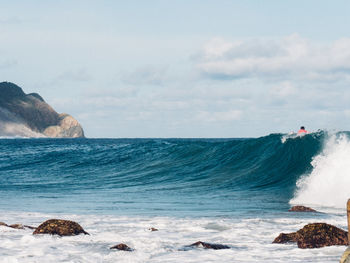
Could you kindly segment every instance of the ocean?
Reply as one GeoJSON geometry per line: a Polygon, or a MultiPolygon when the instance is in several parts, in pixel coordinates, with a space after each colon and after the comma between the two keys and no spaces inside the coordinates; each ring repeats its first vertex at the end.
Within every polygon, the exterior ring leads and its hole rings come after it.
{"type": "Polygon", "coordinates": [[[76,221],[90,234],[68,237],[46,236],[33,236],[31,229],[19,230],[0,226],[0,262],[218,262],[338,262],[346,246],[337,246],[314,249],[299,249],[296,244],[272,244],[273,239],[281,233],[295,232],[308,223],[325,222],[347,230],[346,202],[350,195],[350,175],[350,133],[320,131],[302,136],[291,134],[273,134],[258,138],[206,139],[57,139],[35,138],[0,138],[0,221],[10,224],[18,223],[36,226],[51,217],[76,221]],[[231,249],[213,250],[198,248],[190,249],[186,246],[198,241],[228,245],[231,249]],[[308,205],[323,213],[299,213],[287,212],[292,205],[308,205]],[[132,252],[112,250],[108,248],[119,243],[124,243],[133,248],[132,252]],[[159,231],[149,231],[153,227],[159,231]]]}

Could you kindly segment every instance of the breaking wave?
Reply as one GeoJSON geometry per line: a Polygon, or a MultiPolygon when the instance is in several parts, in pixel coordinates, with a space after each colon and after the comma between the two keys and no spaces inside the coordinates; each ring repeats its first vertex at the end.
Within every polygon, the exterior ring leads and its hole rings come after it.
{"type": "Polygon", "coordinates": [[[347,174],[350,169],[350,142],[346,132],[330,135],[326,132],[321,131],[303,136],[272,134],[261,138],[241,139],[44,139],[0,139],[0,205],[5,206],[10,202],[13,208],[16,204],[34,211],[47,210],[67,212],[76,211],[101,212],[119,211],[138,213],[153,211],[169,213],[205,211],[205,213],[233,213],[242,209],[276,209],[289,207],[289,202],[296,204],[314,204],[326,206],[343,207],[350,193],[347,189],[350,178],[347,174]]]}
{"type": "Polygon", "coordinates": [[[313,158],[311,163],[313,168],[311,173],[301,176],[297,183],[298,188],[294,197],[291,201],[292,204],[299,204],[297,203],[331,207],[344,208],[348,199],[350,198],[350,141],[348,135],[345,133],[338,133],[328,137],[324,144],[322,152],[313,158]]]}

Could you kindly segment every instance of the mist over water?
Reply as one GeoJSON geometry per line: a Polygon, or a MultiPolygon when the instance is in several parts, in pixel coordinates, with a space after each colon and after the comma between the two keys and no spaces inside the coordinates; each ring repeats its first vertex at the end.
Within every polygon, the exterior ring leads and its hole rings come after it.
{"type": "Polygon", "coordinates": [[[0,108],[0,138],[23,137],[30,138],[45,137],[41,134],[37,133],[33,131],[20,120],[16,115],[5,109],[1,107],[0,108]]]}

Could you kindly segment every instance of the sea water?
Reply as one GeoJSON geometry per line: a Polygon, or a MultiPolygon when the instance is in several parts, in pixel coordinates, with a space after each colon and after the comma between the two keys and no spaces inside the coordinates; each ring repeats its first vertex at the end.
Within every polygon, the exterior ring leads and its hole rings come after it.
{"type": "Polygon", "coordinates": [[[345,247],[341,246],[326,247],[317,249],[299,249],[296,244],[272,244],[273,239],[281,233],[295,232],[308,223],[325,222],[346,229],[346,201],[350,196],[348,170],[350,173],[350,141],[347,132],[331,134],[323,131],[302,136],[277,134],[251,139],[51,139],[37,138],[26,139],[12,138],[0,139],[0,221],[10,224],[18,223],[35,226],[48,219],[55,218],[77,221],[90,235],[63,237],[45,235],[33,236],[31,229],[19,230],[0,226],[0,262],[338,262],[345,247]],[[228,245],[231,249],[211,250],[199,248],[188,248],[188,245],[198,241],[228,245]],[[292,213],[287,210],[294,204],[308,205],[324,213],[292,213]],[[132,252],[112,250],[108,248],[119,243],[124,243],[133,248],[132,252]],[[159,231],[149,231],[153,227],[159,231]]]}

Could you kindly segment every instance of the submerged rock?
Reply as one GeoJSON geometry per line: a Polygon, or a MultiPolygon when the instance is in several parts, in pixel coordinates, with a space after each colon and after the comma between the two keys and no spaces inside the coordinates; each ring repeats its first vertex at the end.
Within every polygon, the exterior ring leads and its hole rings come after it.
{"type": "Polygon", "coordinates": [[[37,228],[32,226],[26,225],[24,225],[24,228],[35,229],[37,228]]]}
{"type": "Polygon", "coordinates": [[[113,249],[125,251],[131,251],[135,250],[131,248],[125,244],[121,243],[112,247],[109,248],[112,249],[113,249]]]}
{"type": "Polygon", "coordinates": [[[0,222],[0,226],[4,226],[16,229],[23,229],[27,228],[32,229],[36,229],[36,228],[31,226],[19,224],[13,224],[9,225],[3,222],[0,222]]]}
{"type": "Polygon", "coordinates": [[[219,244],[206,243],[206,242],[199,241],[197,242],[192,244],[186,247],[202,247],[206,249],[212,249],[216,250],[221,249],[229,249],[230,247],[225,245],[219,244]]]}
{"type": "Polygon", "coordinates": [[[348,245],[348,241],[347,232],[341,229],[329,224],[323,223],[313,223],[304,226],[304,227],[296,232],[287,234],[283,233],[276,237],[273,243],[284,243],[297,242],[298,248],[318,248],[326,246],[341,245],[348,245]]]}
{"type": "Polygon", "coordinates": [[[10,227],[16,229],[25,229],[25,227],[21,224],[12,224],[7,227],[10,227]]]}
{"type": "Polygon", "coordinates": [[[63,236],[69,236],[83,234],[88,234],[79,224],[73,221],[57,219],[51,219],[44,222],[36,228],[36,229],[33,233],[33,235],[40,234],[47,234],[63,236]]]}
{"type": "Polygon", "coordinates": [[[311,208],[303,206],[294,206],[292,207],[287,211],[292,212],[317,212],[317,211],[311,208]]]}

